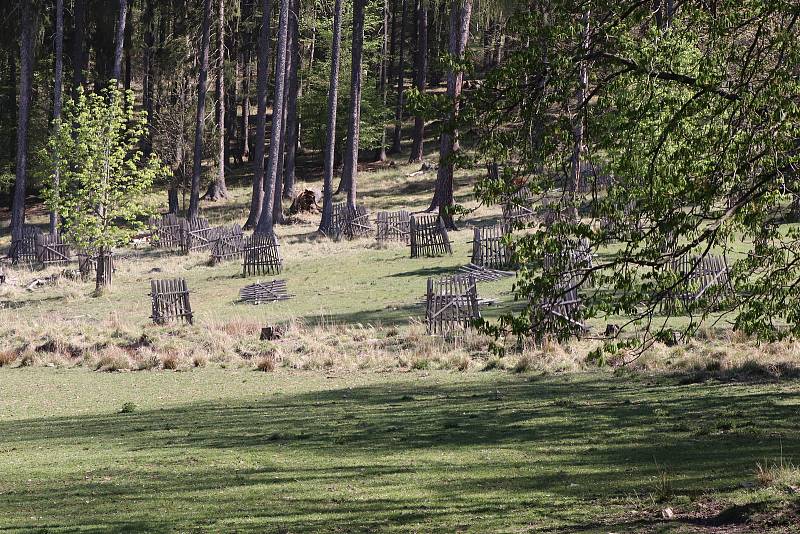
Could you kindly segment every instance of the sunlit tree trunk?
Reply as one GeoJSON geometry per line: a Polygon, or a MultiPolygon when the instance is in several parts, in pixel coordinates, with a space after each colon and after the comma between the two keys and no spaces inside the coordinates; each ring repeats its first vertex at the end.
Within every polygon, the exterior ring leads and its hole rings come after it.
{"type": "Polygon", "coordinates": [[[269,71],[270,49],[270,26],[272,6],[272,0],[262,0],[262,22],[259,35],[257,66],[257,108],[256,129],[254,142],[252,163],[254,178],[250,212],[244,228],[250,229],[255,227],[261,216],[264,198],[264,171],[267,101],[267,91],[269,71]]]}
{"type": "MultiPolygon", "coordinates": [[[[426,89],[428,61],[428,11],[423,0],[417,0],[417,47],[415,73],[415,87],[420,93],[424,93],[426,89]]],[[[425,122],[423,116],[417,115],[415,119],[412,148],[410,153],[409,162],[421,162],[424,156],[424,136],[425,122]]]]}
{"type": "MultiPolygon", "coordinates": [[[[64,9],[63,0],[56,0],[54,48],[54,86],[53,109],[53,117],[55,123],[61,118],[62,105],[63,71],[63,37],[64,9]]],[[[56,234],[58,230],[59,218],[56,211],[51,211],[49,219],[50,234],[56,234]]],[[[60,171],[57,165],[53,173],[53,190],[57,192],[59,187],[60,177],[60,171]]]]}
{"type": "Polygon", "coordinates": [[[27,188],[28,129],[32,94],[32,80],[34,55],[34,39],[33,16],[31,3],[23,0],[20,4],[20,65],[18,111],[16,165],[16,172],[12,204],[11,223],[12,241],[16,241],[22,238],[22,230],[25,220],[25,200],[27,188]]]}
{"type": "Polygon", "coordinates": [[[299,0],[292,0],[292,6],[290,20],[291,48],[288,90],[286,136],[283,198],[292,199],[295,193],[296,160],[300,125],[297,106],[300,89],[299,74],[301,57],[300,52],[300,37],[299,28],[300,4],[299,0]]]}
{"type": "Polygon", "coordinates": [[[361,105],[363,45],[364,35],[364,16],[365,0],[354,0],[352,45],[351,50],[352,54],[351,73],[350,104],[348,123],[348,136],[345,150],[341,183],[339,189],[347,192],[347,202],[349,207],[354,210],[357,185],[361,105]]]}
{"type": "Polygon", "coordinates": [[[225,0],[217,0],[218,4],[217,21],[217,47],[218,57],[217,72],[215,85],[216,99],[216,118],[218,134],[218,152],[217,156],[218,162],[217,175],[210,185],[208,190],[204,196],[207,200],[217,201],[228,197],[225,174],[226,158],[226,134],[225,75],[225,0]]]}
{"type": "Polygon", "coordinates": [[[119,86],[122,81],[122,65],[125,37],[125,33],[128,9],[128,0],[119,0],[119,9],[115,35],[115,44],[113,64],[112,77],[119,86]]]}
{"type": "Polygon", "coordinates": [[[209,63],[211,14],[211,0],[204,0],[200,67],[197,90],[197,106],[193,161],[193,168],[189,207],[186,218],[193,219],[199,215],[200,184],[202,171],[203,148],[208,69],[209,63]]]}
{"type": "MultiPolygon", "coordinates": [[[[449,229],[456,229],[455,224],[450,210],[453,205],[453,166],[452,157],[458,149],[457,139],[458,135],[457,131],[441,133],[440,143],[439,165],[434,196],[428,211],[432,211],[438,207],[440,215],[449,229]]],[[[472,10],[472,0],[451,0],[449,54],[456,59],[463,59],[469,34],[470,21],[472,10]]],[[[463,73],[450,70],[447,75],[447,97],[452,102],[451,119],[455,119],[458,113],[458,101],[461,94],[463,82],[463,73]]]]}
{"type": "Polygon", "coordinates": [[[399,153],[402,149],[401,145],[402,137],[402,119],[404,103],[404,83],[405,65],[404,60],[405,52],[405,29],[407,6],[407,0],[401,0],[401,17],[399,27],[398,64],[397,73],[395,115],[395,123],[391,153],[399,153]]]}
{"type": "Polygon", "coordinates": [[[332,214],[333,181],[335,149],[335,139],[337,116],[337,109],[341,45],[342,19],[343,11],[342,0],[335,0],[333,31],[331,50],[331,70],[330,74],[327,106],[328,116],[324,158],[323,181],[323,208],[319,231],[327,234],[330,229],[332,214]]]}
{"type": "Polygon", "coordinates": [[[273,232],[274,222],[274,211],[276,180],[278,174],[279,154],[282,149],[281,142],[281,136],[283,125],[283,111],[285,102],[286,68],[289,4],[289,0],[281,0],[278,33],[275,75],[275,87],[270,142],[270,152],[265,176],[263,205],[260,218],[256,227],[257,233],[268,234],[273,232]]]}

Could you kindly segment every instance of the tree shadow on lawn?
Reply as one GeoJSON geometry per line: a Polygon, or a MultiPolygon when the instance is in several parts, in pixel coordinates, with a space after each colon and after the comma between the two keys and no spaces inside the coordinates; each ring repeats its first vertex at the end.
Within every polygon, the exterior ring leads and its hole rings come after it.
{"type": "Polygon", "coordinates": [[[283,528],[289,531],[330,529],[337,525],[353,530],[412,529],[421,524],[451,531],[460,524],[479,524],[482,530],[537,524],[540,531],[563,532],[638,526],[641,520],[622,519],[625,498],[649,493],[662,468],[670,473],[677,495],[697,496],[712,490],[727,491],[750,479],[756,462],[776,456],[780,442],[787,457],[800,454],[796,428],[796,409],[791,388],[718,385],[680,386],[671,381],[620,380],[589,375],[575,379],[507,377],[480,381],[466,377],[450,384],[428,383],[419,376],[386,384],[266,397],[262,400],[197,403],[163,410],[81,417],[57,417],[0,423],[0,446],[20,452],[43,446],[53,447],[107,444],[120,450],[121,458],[136,458],[148,468],[141,471],[113,463],[105,468],[115,485],[84,480],[82,470],[70,484],[62,480],[6,491],[0,510],[26,510],[35,502],[47,502],[59,519],[51,528],[95,522],[108,528],[157,531],[204,526],[225,528],[226,521],[247,518],[236,531],[283,528]],[[215,465],[202,455],[223,460],[244,455],[260,457],[259,467],[215,465]],[[114,503],[135,500],[136,504],[128,525],[113,518],[114,503]],[[151,521],[147,512],[187,498],[186,508],[151,521]],[[712,425],[714,421],[736,416],[741,426],[726,431],[712,425]],[[210,525],[190,513],[194,505],[203,507],[210,525]],[[709,422],[708,432],[685,426],[687,422],[709,422]],[[346,487],[364,492],[348,499],[346,487]],[[76,503],[96,502],[88,511],[76,503]]]}

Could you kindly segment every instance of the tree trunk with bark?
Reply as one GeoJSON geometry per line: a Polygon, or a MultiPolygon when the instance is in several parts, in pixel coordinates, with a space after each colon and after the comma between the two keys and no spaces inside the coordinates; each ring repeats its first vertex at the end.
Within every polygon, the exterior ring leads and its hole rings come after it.
{"type": "Polygon", "coordinates": [[[143,14],[144,38],[143,71],[143,106],[147,116],[148,125],[143,142],[145,154],[149,155],[152,149],[152,135],[155,117],[154,114],[154,104],[155,84],[154,76],[155,34],[153,26],[154,22],[154,11],[153,4],[154,0],[145,0],[145,5],[143,14]]]}
{"type": "Polygon", "coordinates": [[[125,33],[128,9],[128,0],[119,0],[119,9],[115,33],[115,44],[113,64],[112,77],[119,86],[122,81],[122,65],[125,37],[125,33]]]}
{"type": "MultiPolygon", "coordinates": [[[[388,72],[390,60],[389,53],[389,0],[384,0],[383,13],[383,34],[381,54],[380,74],[378,82],[378,89],[381,95],[384,108],[386,107],[388,94],[388,72]]],[[[387,161],[387,155],[386,144],[387,140],[386,129],[386,125],[384,122],[382,126],[380,146],[376,155],[376,160],[382,162],[387,161]]]]}
{"type": "Polygon", "coordinates": [[[282,149],[281,142],[281,135],[283,127],[283,116],[286,79],[286,66],[289,8],[289,0],[281,0],[278,33],[275,75],[275,85],[268,166],[265,177],[263,205],[260,218],[256,227],[256,232],[264,234],[273,233],[276,180],[278,173],[279,154],[282,149]]]}
{"type": "Polygon", "coordinates": [[[193,161],[193,168],[189,206],[187,218],[191,220],[197,217],[199,213],[200,186],[202,171],[203,147],[205,124],[205,114],[210,45],[211,8],[212,0],[204,0],[200,65],[197,90],[198,95],[197,104],[193,161]]]}
{"type": "Polygon", "coordinates": [[[203,198],[213,201],[228,198],[225,174],[226,156],[226,135],[225,76],[225,0],[217,0],[218,4],[217,19],[217,48],[218,56],[217,73],[215,85],[216,97],[216,116],[218,139],[218,152],[217,156],[218,162],[217,174],[203,198]]]}
{"type": "Polygon", "coordinates": [[[272,5],[272,0],[262,0],[262,23],[259,34],[257,65],[257,110],[256,133],[254,141],[252,164],[254,177],[250,211],[245,225],[246,229],[254,228],[260,219],[264,200],[265,145],[268,77],[269,73],[270,47],[270,28],[272,5]]]}
{"type": "Polygon", "coordinates": [[[286,136],[283,197],[287,199],[293,199],[295,194],[296,162],[299,132],[299,119],[297,105],[300,91],[299,74],[301,57],[300,52],[300,35],[299,28],[300,6],[299,0],[292,0],[292,6],[290,20],[291,46],[288,89],[286,136]]]}
{"type": "Polygon", "coordinates": [[[282,207],[283,191],[285,176],[285,166],[288,113],[288,106],[290,77],[292,58],[291,50],[293,46],[294,37],[291,30],[292,8],[294,0],[286,0],[289,4],[289,14],[286,44],[286,56],[284,59],[284,78],[283,106],[281,109],[281,128],[278,143],[279,148],[278,153],[277,172],[274,184],[273,217],[273,225],[278,224],[284,224],[285,221],[282,207]]]}
{"type": "Polygon", "coordinates": [[[331,51],[331,71],[330,75],[327,107],[328,117],[324,157],[323,182],[323,207],[319,231],[326,234],[330,233],[333,199],[333,184],[337,111],[341,43],[343,0],[335,0],[333,32],[331,51]]]}
{"type": "MultiPolygon", "coordinates": [[[[417,47],[415,73],[415,85],[418,92],[424,93],[426,89],[428,61],[428,11],[423,0],[417,0],[417,47]]],[[[412,147],[409,159],[409,163],[422,162],[424,155],[424,136],[425,122],[423,116],[417,115],[415,118],[412,147]]]]}
{"type": "Polygon", "coordinates": [[[395,118],[395,123],[391,153],[395,154],[401,152],[402,148],[401,144],[402,136],[402,119],[404,104],[404,80],[405,68],[404,57],[405,29],[407,9],[407,0],[401,0],[401,17],[399,27],[398,61],[396,91],[395,118]]]}
{"type": "Polygon", "coordinates": [[[20,64],[17,139],[15,184],[12,202],[11,224],[12,242],[22,238],[22,230],[25,220],[25,205],[27,185],[28,127],[29,123],[32,93],[32,85],[34,54],[34,26],[31,2],[23,1],[21,5],[20,22],[20,64]]]}
{"type": "Polygon", "coordinates": [[[363,49],[364,31],[364,16],[365,0],[354,0],[352,44],[351,82],[350,93],[350,104],[348,122],[348,136],[344,156],[342,176],[339,190],[348,192],[347,201],[349,206],[354,210],[357,185],[360,127],[363,49]]]}
{"type": "MultiPolygon", "coordinates": [[[[439,166],[437,174],[436,186],[432,202],[427,211],[433,211],[438,207],[441,216],[447,228],[456,229],[451,210],[453,203],[453,155],[458,149],[457,141],[458,135],[457,131],[448,132],[443,130],[440,140],[439,166]]],[[[456,59],[463,59],[469,34],[470,21],[472,10],[472,0],[452,0],[451,5],[449,54],[456,59]]],[[[452,106],[450,114],[451,121],[455,119],[458,113],[458,101],[462,90],[463,80],[463,73],[450,70],[447,74],[447,94],[452,106]]]]}
{"type": "MultiPolygon", "coordinates": [[[[54,86],[53,109],[53,118],[56,123],[60,120],[62,109],[63,71],[63,40],[64,18],[64,9],[63,0],[56,0],[54,48],[54,86]]],[[[58,232],[59,217],[56,211],[50,211],[49,222],[50,233],[54,235],[58,232]]],[[[59,188],[60,176],[60,169],[56,166],[53,173],[53,190],[57,193],[59,188]]]]}
{"type": "Polygon", "coordinates": [[[73,18],[74,24],[72,49],[73,81],[72,79],[73,91],[80,85],[86,82],[84,73],[88,67],[88,55],[86,52],[86,31],[87,21],[86,4],[87,0],[75,0],[74,7],[73,18]]]}

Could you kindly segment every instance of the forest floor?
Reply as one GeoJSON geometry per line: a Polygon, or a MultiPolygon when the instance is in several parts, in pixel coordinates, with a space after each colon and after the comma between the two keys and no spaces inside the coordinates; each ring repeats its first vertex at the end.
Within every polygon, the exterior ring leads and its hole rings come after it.
{"type": "MultiPolygon", "coordinates": [[[[501,358],[488,351],[488,339],[472,333],[453,343],[425,335],[423,299],[427,277],[450,274],[469,262],[473,225],[492,224],[500,215],[498,207],[479,206],[472,197],[473,175],[464,170],[456,176],[456,200],[474,209],[452,236],[454,255],[413,260],[403,244],[376,245],[374,239],[334,242],[316,235],[318,216],[299,216],[277,230],[285,262],[282,274],[294,299],[258,307],[237,303],[239,289],[256,278],[242,279],[240,262],[210,266],[207,254],[178,255],[142,246],[119,252],[114,288],[97,296],[91,283],[63,279],[29,291],[27,284],[61,270],[12,270],[0,294],[0,531],[61,531],[419,532],[796,532],[800,519],[800,472],[791,461],[800,459],[800,344],[757,344],[729,333],[704,332],[703,339],[680,347],[657,346],[630,365],[599,368],[586,358],[592,342],[527,347],[501,358]],[[185,277],[197,319],[194,326],[153,326],[150,318],[149,279],[185,277]],[[281,324],[287,328],[281,340],[259,341],[261,327],[281,324]]],[[[419,165],[365,167],[360,179],[360,199],[371,211],[427,208],[436,171],[410,176],[419,165]]],[[[202,205],[212,225],[244,222],[248,205],[249,175],[231,176],[231,200],[202,205]]],[[[509,280],[479,285],[480,295],[497,301],[482,311],[489,319],[516,306],[509,280]]],[[[308,174],[298,188],[319,189],[318,176],[308,174]]],[[[44,211],[34,205],[30,220],[45,225],[44,211]]],[[[0,250],[8,246],[8,235],[1,235],[0,250]]]]}
{"type": "Polygon", "coordinates": [[[259,373],[208,368],[200,372],[89,373],[81,369],[0,369],[3,398],[0,410],[0,526],[2,532],[617,532],[796,532],[800,521],[800,472],[788,459],[800,457],[798,383],[705,382],[689,384],[673,379],[586,373],[557,376],[510,375],[496,371],[472,374],[446,372],[376,373],[259,373]]]}

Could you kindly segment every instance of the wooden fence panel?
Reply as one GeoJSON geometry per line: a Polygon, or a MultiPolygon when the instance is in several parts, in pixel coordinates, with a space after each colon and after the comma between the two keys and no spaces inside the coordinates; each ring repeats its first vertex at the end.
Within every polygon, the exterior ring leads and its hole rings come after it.
{"type": "Polygon", "coordinates": [[[452,249],[448,234],[443,221],[438,215],[412,215],[410,219],[410,246],[412,258],[421,257],[431,257],[440,256],[446,254],[452,254],[452,249]]]}
{"type": "Polygon", "coordinates": [[[256,233],[246,239],[243,254],[243,277],[258,275],[273,274],[279,274],[282,270],[283,263],[277,238],[273,233],[267,234],[262,234],[256,233]]]}
{"type": "Polygon", "coordinates": [[[185,279],[173,279],[169,280],[151,280],[152,317],[153,323],[161,325],[176,321],[182,321],[189,324],[193,324],[193,314],[190,303],[188,287],[185,279]]]}
{"type": "Polygon", "coordinates": [[[476,279],[471,276],[454,276],[436,280],[430,277],[427,282],[426,305],[426,321],[428,334],[437,335],[449,334],[458,330],[462,331],[472,327],[475,320],[480,319],[480,314],[476,279]]]}

